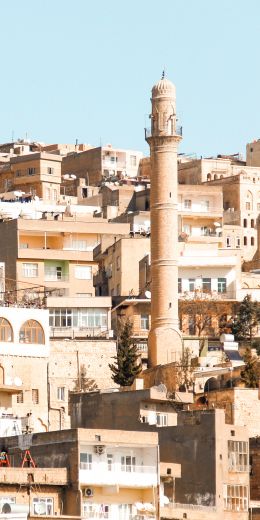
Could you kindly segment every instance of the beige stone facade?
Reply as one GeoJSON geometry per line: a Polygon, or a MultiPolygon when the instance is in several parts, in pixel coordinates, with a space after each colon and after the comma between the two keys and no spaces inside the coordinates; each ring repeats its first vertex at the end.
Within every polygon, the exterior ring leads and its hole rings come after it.
{"type": "MultiPolygon", "coordinates": [[[[159,468],[158,436],[156,432],[116,431],[99,428],[94,430],[78,429],[34,435],[30,439],[30,451],[37,465],[37,470],[29,468],[30,472],[35,479],[35,485],[29,487],[33,490],[37,487],[38,497],[49,497],[49,511],[46,516],[72,515],[87,519],[92,518],[107,518],[113,520],[121,520],[122,516],[126,518],[137,515],[140,507],[144,504],[142,514],[144,520],[159,520],[159,498],[158,494],[159,468]],[[62,496],[59,487],[55,489],[58,477],[63,488],[62,496]],[[41,483],[46,474],[46,484],[41,483]]],[[[28,467],[24,472],[24,481],[22,474],[18,468],[20,460],[19,437],[1,439],[11,459],[14,467],[3,470],[9,479],[13,478],[15,484],[25,481],[28,473],[28,467]]],[[[14,491],[8,481],[9,486],[0,480],[0,497],[10,493],[10,497],[14,497],[14,491]]],[[[16,497],[18,503],[25,503],[24,496],[26,492],[26,481],[25,488],[20,487],[16,497]]],[[[31,498],[31,505],[33,510],[35,494],[31,498]]],[[[27,495],[27,505],[29,499],[27,495]]]]}
{"type": "Polygon", "coordinates": [[[11,157],[9,162],[0,168],[0,193],[15,191],[22,191],[27,194],[36,195],[42,199],[49,201],[58,201],[60,197],[61,173],[61,157],[43,152],[37,152],[27,155],[23,155],[11,157]]]}
{"type": "Polygon", "coordinates": [[[79,151],[65,157],[62,162],[62,175],[72,173],[78,177],[87,179],[87,185],[99,185],[102,180],[108,180],[112,178],[116,178],[119,179],[127,177],[137,177],[139,162],[143,154],[138,151],[120,149],[112,147],[112,144],[83,151],[79,151]]]}

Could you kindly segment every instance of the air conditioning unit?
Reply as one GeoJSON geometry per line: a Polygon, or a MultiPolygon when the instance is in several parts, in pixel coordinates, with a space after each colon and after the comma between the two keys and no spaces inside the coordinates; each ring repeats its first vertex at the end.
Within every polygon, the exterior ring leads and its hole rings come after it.
{"type": "Polygon", "coordinates": [[[104,453],[105,453],[105,446],[103,445],[98,445],[94,446],[94,452],[100,455],[104,453]]]}
{"type": "Polygon", "coordinates": [[[93,497],[94,493],[94,492],[93,488],[85,488],[84,491],[84,496],[87,497],[93,497]]]}

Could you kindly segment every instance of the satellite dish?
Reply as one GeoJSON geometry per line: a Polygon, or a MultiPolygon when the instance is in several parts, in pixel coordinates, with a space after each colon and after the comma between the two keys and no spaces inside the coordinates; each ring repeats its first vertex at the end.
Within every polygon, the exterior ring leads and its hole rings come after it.
{"type": "Polygon", "coordinates": [[[46,513],[46,505],[47,504],[39,502],[41,503],[36,503],[34,506],[35,513],[41,515],[47,514],[46,513]]]}
{"type": "Polygon", "coordinates": [[[15,387],[16,386],[22,386],[22,381],[19,377],[15,377],[14,380],[15,387]]]}
{"type": "Polygon", "coordinates": [[[214,225],[215,227],[219,227],[222,225],[218,222],[214,222],[213,226],[214,225]]]}
{"type": "Polygon", "coordinates": [[[151,299],[151,291],[147,291],[149,290],[145,291],[145,297],[149,299],[151,299]]]}

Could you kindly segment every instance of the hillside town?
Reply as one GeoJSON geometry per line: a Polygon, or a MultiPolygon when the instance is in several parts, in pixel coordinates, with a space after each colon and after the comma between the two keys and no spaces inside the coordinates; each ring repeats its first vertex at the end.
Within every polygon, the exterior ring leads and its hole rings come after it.
{"type": "Polygon", "coordinates": [[[86,143],[44,143],[21,138],[0,144],[0,498],[1,518],[24,519],[38,517],[63,519],[158,520],[260,520],[260,139],[245,144],[245,157],[238,153],[205,158],[179,153],[179,145],[186,134],[178,119],[175,85],[164,75],[152,88],[150,122],[144,136],[150,152],[146,157],[141,151],[117,148],[112,143],[96,147],[86,143]]]}

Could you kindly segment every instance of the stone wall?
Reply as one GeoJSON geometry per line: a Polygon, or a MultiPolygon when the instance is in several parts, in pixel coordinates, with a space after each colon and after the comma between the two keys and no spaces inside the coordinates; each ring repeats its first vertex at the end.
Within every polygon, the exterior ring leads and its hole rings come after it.
{"type": "Polygon", "coordinates": [[[51,351],[48,370],[49,392],[49,420],[50,430],[54,430],[70,427],[70,418],[68,414],[69,391],[83,391],[108,388],[112,388],[116,386],[111,377],[111,372],[108,365],[114,361],[113,358],[116,354],[116,344],[114,340],[53,340],[51,343],[51,351]],[[58,388],[64,388],[64,400],[60,398],[62,397],[58,388]]]}

